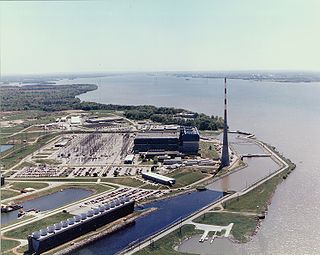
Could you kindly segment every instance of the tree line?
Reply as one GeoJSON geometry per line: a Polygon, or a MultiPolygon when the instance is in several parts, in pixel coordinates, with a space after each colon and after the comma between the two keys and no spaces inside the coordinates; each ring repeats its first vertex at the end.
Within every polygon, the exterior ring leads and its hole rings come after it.
{"type": "Polygon", "coordinates": [[[0,86],[1,104],[2,111],[38,110],[50,112],[65,110],[84,110],[88,111],[93,110],[106,110],[123,111],[125,116],[126,117],[133,120],[145,120],[147,119],[164,124],[173,124],[189,126],[195,126],[201,130],[217,130],[223,128],[223,118],[216,116],[210,116],[203,114],[194,113],[180,108],[166,107],[157,107],[150,105],[140,105],[136,106],[128,105],[103,104],[92,102],[83,102],[75,96],[97,89],[97,86],[92,84],[72,84],[70,85],[37,85],[15,86],[0,86]],[[188,118],[181,117],[177,114],[186,112],[193,113],[193,118],[188,118]]]}

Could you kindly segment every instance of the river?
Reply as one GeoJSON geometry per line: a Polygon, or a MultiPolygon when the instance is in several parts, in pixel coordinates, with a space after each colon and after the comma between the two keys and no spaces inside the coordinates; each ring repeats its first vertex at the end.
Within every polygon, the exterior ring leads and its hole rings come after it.
{"type": "MultiPolygon", "coordinates": [[[[249,243],[241,246],[240,254],[318,254],[320,249],[320,243],[317,238],[320,234],[320,217],[316,216],[320,210],[320,202],[318,198],[320,194],[320,137],[319,133],[320,121],[320,83],[300,83],[239,80],[228,80],[229,125],[231,130],[243,130],[255,133],[257,138],[273,145],[287,157],[297,164],[296,170],[278,188],[272,200],[268,214],[257,234],[249,243]]],[[[194,78],[186,79],[164,74],[151,75],[141,74],[129,74],[95,78],[83,78],[70,81],[61,81],[61,83],[93,83],[99,85],[98,90],[83,94],[79,98],[83,100],[104,103],[129,104],[150,104],[158,106],[169,106],[180,107],[209,114],[223,116],[223,79],[194,78]]]]}

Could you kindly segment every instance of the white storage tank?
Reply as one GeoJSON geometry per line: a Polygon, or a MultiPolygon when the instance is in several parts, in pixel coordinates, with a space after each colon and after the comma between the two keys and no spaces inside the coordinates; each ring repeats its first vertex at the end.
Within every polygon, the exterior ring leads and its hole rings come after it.
{"type": "Polygon", "coordinates": [[[100,212],[104,212],[105,211],[105,207],[103,206],[99,206],[99,210],[100,212]]]}
{"type": "Polygon", "coordinates": [[[38,231],[34,232],[33,231],[32,236],[33,238],[38,239],[40,238],[40,232],[38,231]]]}
{"type": "Polygon", "coordinates": [[[81,213],[81,219],[84,220],[87,218],[87,214],[85,213],[81,213]]]}
{"type": "Polygon", "coordinates": [[[111,201],[110,206],[112,208],[116,207],[115,206],[115,202],[113,201],[111,201]]]}
{"type": "Polygon", "coordinates": [[[47,234],[47,229],[41,229],[40,232],[41,237],[42,236],[46,236],[47,234]]]}
{"type": "Polygon", "coordinates": [[[80,222],[81,220],[81,216],[80,215],[76,215],[72,218],[74,218],[75,222],[80,222]]]}
{"type": "Polygon", "coordinates": [[[74,223],[74,219],[72,218],[70,218],[67,220],[68,224],[69,225],[73,225],[74,223]]]}
{"type": "Polygon", "coordinates": [[[89,210],[87,213],[87,217],[92,217],[94,215],[94,211],[93,210],[89,210]]]}
{"type": "Polygon", "coordinates": [[[110,204],[108,203],[107,202],[104,206],[105,210],[109,210],[110,208],[110,204]]]}
{"type": "Polygon", "coordinates": [[[117,207],[118,206],[120,205],[120,200],[119,199],[115,199],[115,203],[117,207]]]}
{"type": "Polygon", "coordinates": [[[99,208],[93,208],[95,216],[96,215],[100,214],[99,213],[99,208]]]}
{"type": "Polygon", "coordinates": [[[62,226],[61,223],[56,223],[54,224],[55,230],[60,230],[62,226]]]}
{"type": "Polygon", "coordinates": [[[47,229],[48,234],[49,233],[53,233],[55,229],[54,226],[48,226],[47,229]]]}
{"type": "Polygon", "coordinates": [[[125,198],[125,202],[129,202],[130,199],[127,195],[125,198]]]}
{"type": "Polygon", "coordinates": [[[66,221],[61,221],[62,227],[64,227],[64,228],[68,226],[68,222],[66,221]]]}
{"type": "Polygon", "coordinates": [[[121,204],[124,204],[125,202],[125,197],[121,197],[120,200],[121,204]]]}

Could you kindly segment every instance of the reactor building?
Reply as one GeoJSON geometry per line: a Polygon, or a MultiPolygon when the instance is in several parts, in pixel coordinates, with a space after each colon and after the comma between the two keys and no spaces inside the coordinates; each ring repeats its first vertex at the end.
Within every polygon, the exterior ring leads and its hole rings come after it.
{"type": "Polygon", "coordinates": [[[171,132],[161,132],[157,131],[143,132],[137,134],[134,140],[134,152],[136,153],[147,152],[156,154],[163,152],[176,152],[176,154],[182,153],[188,155],[197,155],[199,150],[199,144],[200,136],[197,128],[193,127],[181,126],[177,131],[171,132]]]}

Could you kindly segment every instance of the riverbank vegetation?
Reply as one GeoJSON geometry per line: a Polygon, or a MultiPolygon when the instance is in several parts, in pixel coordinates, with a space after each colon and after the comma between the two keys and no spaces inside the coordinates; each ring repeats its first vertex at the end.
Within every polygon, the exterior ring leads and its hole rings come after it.
{"type": "Polygon", "coordinates": [[[135,253],[137,255],[146,255],[150,254],[165,255],[175,255],[188,254],[186,253],[182,253],[175,250],[174,247],[181,243],[184,240],[188,237],[193,236],[191,235],[200,234],[204,232],[200,230],[195,230],[195,227],[192,225],[183,225],[182,227],[174,231],[162,238],[158,240],[153,242],[151,239],[150,244],[150,245],[146,247],[135,253]]]}
{"type": "Polygon", "coordinates": [[[211,213],[206,213],[194,220],[194,222],[204,224],[223,226],[226,226],[233,222],[234,224],[232,228],[231,233],[234,239],[240,242],[244,242],[248,240],[248,239],[255,231],[258,219],[255,215],[249,215],[236,213],[226,212],[209,212],[211,213]]]}
{"type": "Polygon", "coordinates": [[[167,175],[167,176],[175,179],[177,181],[176,182],[173,186],[173,188],[178,188],[187,186],[192,184],[205,178],[209,176],[209,174],[202,172],[199,168],[187,167],[185,168],[183,168],[175,170],[167,175]]]}
{"type": "Polygon", "coordinates": [[[124,105],[102,104],[93,102],[82,102],[75,96],[97,89],[97,86],[92,84],[72,84],[70,85],[38,85],[16,86],[0,86],[0,92],[2,95],[2,111],[9,111],[38,110],[48,112],[53,112],[65,110],[81,110],[90,111],[94,110],[111,111],[119,111],[123,112],[125,117],[134,120],[150,120],[164,124],[171,124],[191,126],[195,126],[202,130],[220,130],[223,126],[223,118],[216,116],[210,116],[189,111],[170,107],[157,107],[149,105],[140,105],[138,106],[124,105]]]}

